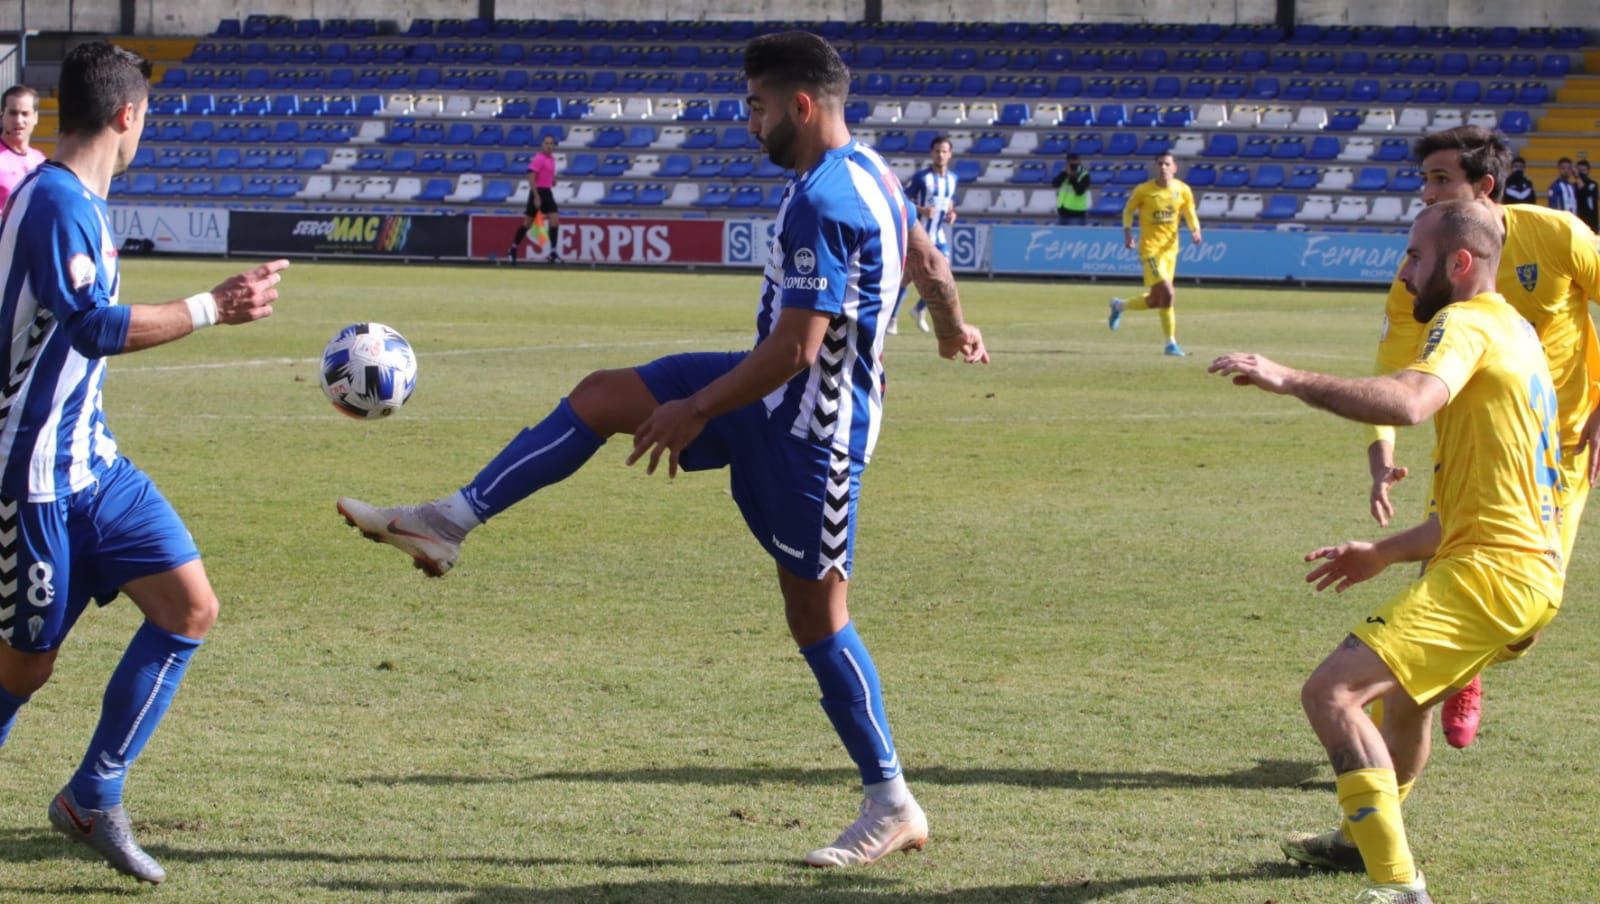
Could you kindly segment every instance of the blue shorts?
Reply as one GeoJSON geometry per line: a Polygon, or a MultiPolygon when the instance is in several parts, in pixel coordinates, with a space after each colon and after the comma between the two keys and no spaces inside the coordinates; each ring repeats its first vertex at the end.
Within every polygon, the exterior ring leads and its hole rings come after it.
{"type": "MultiPolygon", "coordinates": [[[[679,465],[689,472],[729,467],[732,494],[751,532],[780,566],[798,577],[815,581],[835,569],[848,580],[852,563],[857,507],[863,463],[853,460],[848,454],[792,436],[785,425],[771,421],[761,401],[710,420],[701,434],[680,454],[679,465]]],[[[746,352],[680,354],[662,358],[638,368],[636,372],[659,403],[688,397],[733,368],[746,356],[746,352]]]]}
{"type": "Polygon", "coordinates": [[[58,647],[92,598],[104,606],[116,597],[121,586],[134,579],[170,571],[201,556],[191,536],[170,504],[146,475],[125,458],[118,458],[95,485],[59,500],[38,503],[0,499],[0,636],[15,650],[40,653],[58,647]]]}

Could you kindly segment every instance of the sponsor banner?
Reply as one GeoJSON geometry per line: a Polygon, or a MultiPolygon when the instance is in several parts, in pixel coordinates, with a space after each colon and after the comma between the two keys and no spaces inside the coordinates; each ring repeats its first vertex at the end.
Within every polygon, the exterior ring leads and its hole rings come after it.
{"type": "Polygon", "coordinates": [[[237,211],[231,216],[228,246],[232,252],[279,254],[343,254],[369,256],[460,258],[467,255],[467,223],[465,217],[449,215],[397,215],[364,213],[264,212],[237,211]]]}
{"type": "MultiPolygon", "coordinates": [[[[722,220],[621,219],[561,215],[558,253],[567,262],[614,264],[719,264],[723,261],[724,226],[722,220]]],[[[470,252],[473,258],[499,257],[505,254],[522,220],[520,216],[479,215],[471,217],[470,252]]],[[[524,258],[536,255],[530,242],[525,242],[520,249],[524,258]]],[[[548,252],[541,248],[536,254],[541,257],[548,252]]]]}
{"type": "MultiPolygon", "coordinates": [[[[1402,234],[1265,231],[1206,228],[1202,245],[1192,244],[1184,231],[1177,269],[1178,277],[1205,277],[1250,280],[1373,283],[1391,283],[1403,260],[1406,236],[1402,234]]],[[[1142,276],[1142,268],[1136,253],[1123,245],[1120,228],[1070,227],[993,226],[990,235],[991,267],[996,274],[1032,274],[1142,276]]]]}
{"type": "MultiPolygon", "coordinates": [[[[776,221],[769,219],[731,219],[725,221],[723,262],[732,266],[765,266],[776,221]]],[[[971,271],[981,269],[984,265],[988,242],[988,227],[958,222],[950,227],[951,237],[950,255],[952,267],[957,271],[971,271]]]]}
{"type": "Polygon", "coordinates": [[[149,241],[157,252],[224,255],[228,250],[227,244],[230,215],[228,210],[140,205],[112,204],[109,210],[110,225],[118,248],[130,239],[149,241]]]}

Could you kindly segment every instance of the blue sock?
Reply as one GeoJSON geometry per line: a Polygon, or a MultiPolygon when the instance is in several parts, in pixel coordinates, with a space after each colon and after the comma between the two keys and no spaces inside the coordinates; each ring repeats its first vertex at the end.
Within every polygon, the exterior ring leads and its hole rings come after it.
{"type": "Polygon", "coordinates": [[[106,687],[100,721],[84,758],[68,784],[79,804],[88,809],[107,809],[121,803],[126,772],[140,754],[172,702],[189,661],[202,641],[169,633],[146,621],[134,636],[106,687]]]}
{"type": "Polygon", "coordinates": [[[16,697],[0,686],[0,748],[4,745],[19,710],[31,698],[25,697],[16,697]]]}
{"type": "Polygon", "coordinates": [[[919,298],[914,307],[914,313],[919,314],[928,308],[925,300],[919,298]]]}
{"type": "Polygon", "coordinates": [[[800,650],[814,672],[822,692],[821,704],[851,757],[859,768],[864,785],[873,785],[895,778],[901,771],[884,708],[882,693],[875,667],[853,624],[849,623],[834,635],[800,650]]]}
{"type": "Polygon", "coordinates": [[[605,442],[576,415],[567,399],[563,398],[552,412],[538,424],[524,430],[469,483],[461,491],[480,521],[486,521],[545,486],[561,481],[578,470],[605,442]]]}

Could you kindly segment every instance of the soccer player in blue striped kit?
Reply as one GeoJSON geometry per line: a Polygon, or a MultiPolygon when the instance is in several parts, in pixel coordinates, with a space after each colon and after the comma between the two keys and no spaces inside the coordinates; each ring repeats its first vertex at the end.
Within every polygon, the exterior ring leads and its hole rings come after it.
{"type": "Polygon", "coordinates": [[[0,227],[0,315],[10,341],[0,349],[0,371],[9,377],[0,389],[0,640],[0,745],[5,742],[21,706],[48,681],[61,644],[91,599],[103,605],[125,592],[145,617],[105,688],[100,720],[80,766],[47,808],[56,830],[96,851],[114,869],[150,883],[163,882],[166,871],[137,844],[122,799],[125,776],[168,710],[189,661],[218,616],[218,604],[194,541],[177,514],[144,473],[121,455],[101,409],[106,357],[162,345],[216,323],[244,324],[270,315],[283,260],[257,266],[204,293],[158,305],[119,305],[120,268],[105,199],[112,176],[126,169],[137,148],[148,104],[149,64],[137,55],[102,41],[77,45],[63,60],[59,85],[60,139],[56,155],[17,186],[0,227]]]}
{"type": "Polygon", "coordinates": [[[775,561],[789,629],[822,689],[822,706],[860,772],[865,791],[860,815],[835,841],[806,855],[805,862],[818,867],[865,865],[895,851],[924,847],[928,821],[907,787],[889,727],[876,670],[850,619],[846,602],[860,480],[879,432],[884,381],[881,354],[891,305],[905,276],[915,281],[933,312],[941,356],[987,362],[981,332],[964,322],[948,264],[917,225],[899,182],[879,155],[851,139],[843,114],[850,73],[828,42],[805,32],[758,36],[745,49],[751,129],[774,162],[797,173],[782,201],[757,313],[757,343],[749,352],[682,354],[634,368],[596,372],[583,379],[542,422],[522,432],[464,488],[430,504],[382,509],[351,499],[339,499],[339,511],[369,538],[397,546],[429,575],[440,576],[454,564],[466,532],[540,489],[573,474],[615,433],[634,435],[629,464],[647,456],[651,473],[665,454],[669,473],[729,467],[733,495],[753,534],[775,561]]]}

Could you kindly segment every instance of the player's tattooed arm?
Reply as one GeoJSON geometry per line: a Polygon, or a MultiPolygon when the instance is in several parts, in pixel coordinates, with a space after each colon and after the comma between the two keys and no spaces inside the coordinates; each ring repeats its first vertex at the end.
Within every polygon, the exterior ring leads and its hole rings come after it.
{"type": "Polygon", "coordinates": [[[933,322],[940,353],[944,357],[960,356],[968,363],[987,363],[989,359],[980,330],[964,321],[959,295],[949,263],[919,224],[912,224],[909,234],[906,261],[906,275],[915,284],[922,299],[926,302],[933,322]]]}

